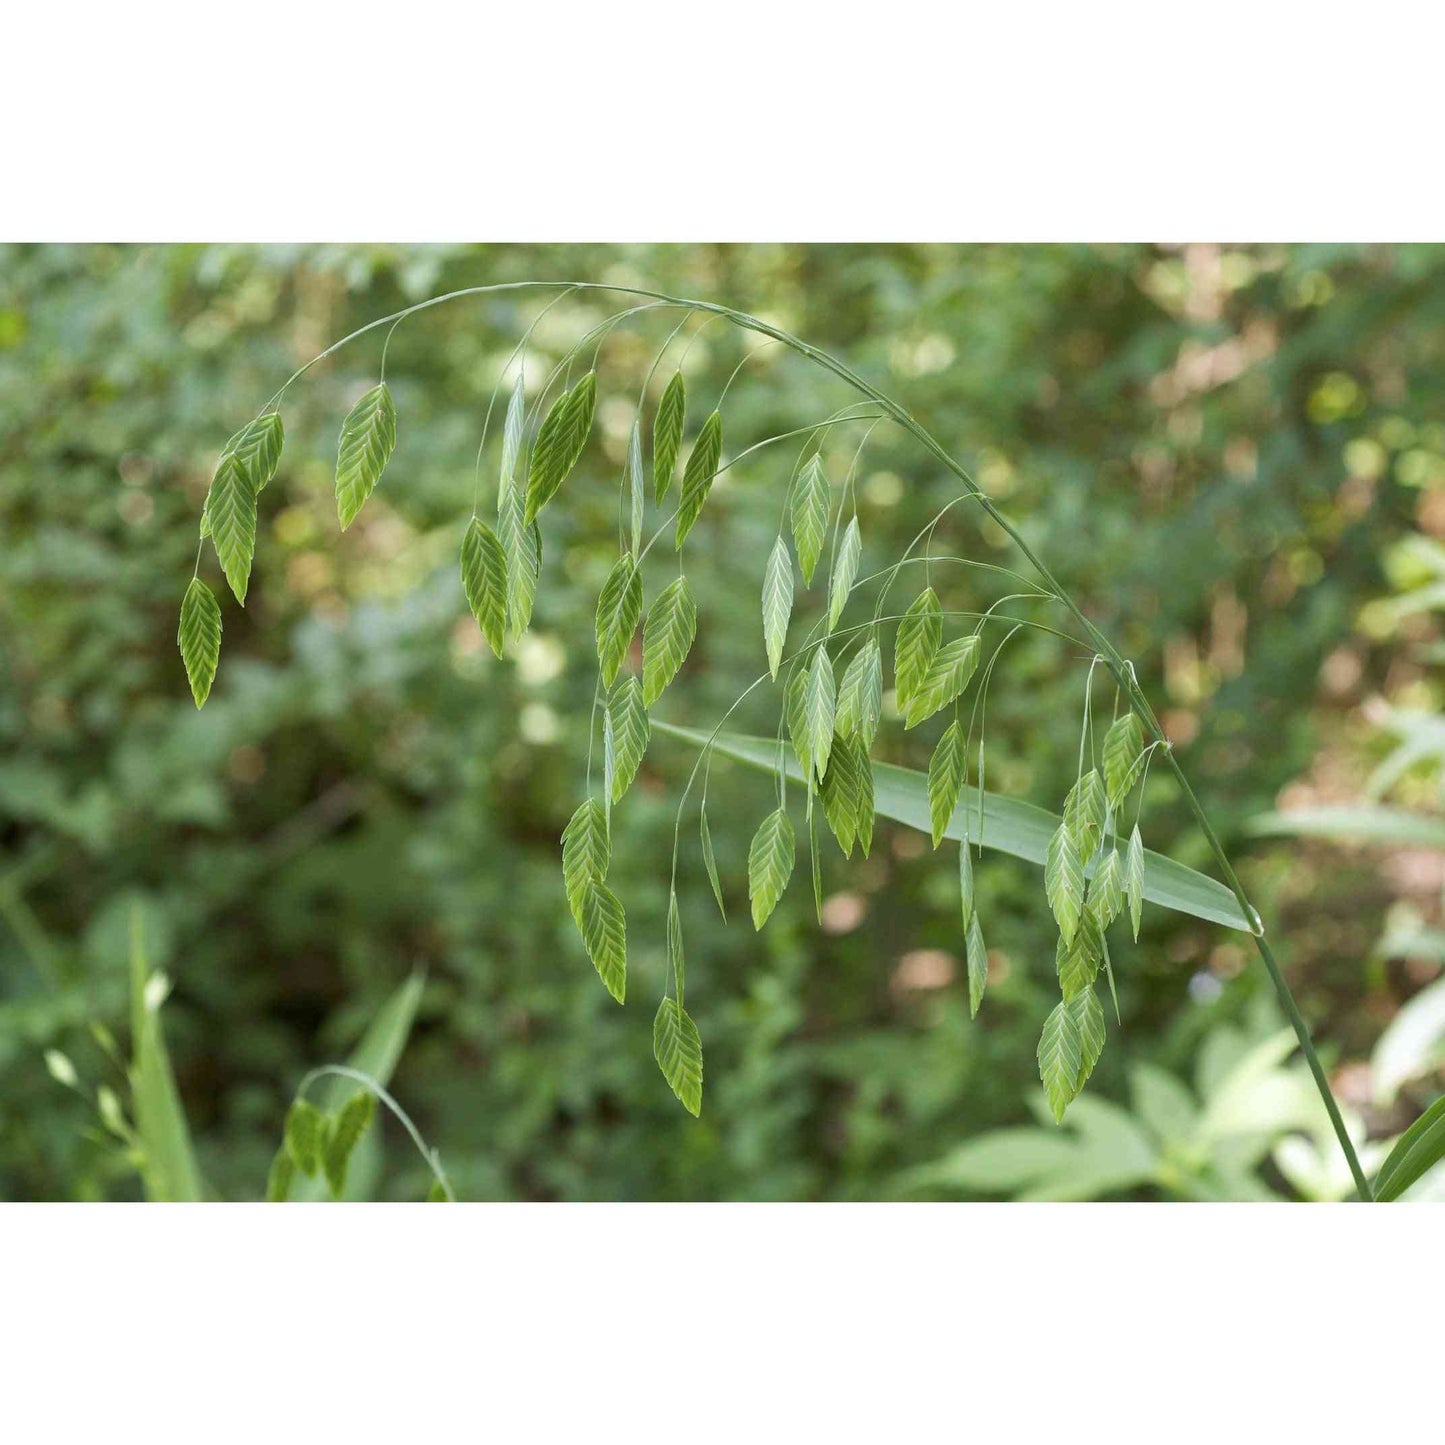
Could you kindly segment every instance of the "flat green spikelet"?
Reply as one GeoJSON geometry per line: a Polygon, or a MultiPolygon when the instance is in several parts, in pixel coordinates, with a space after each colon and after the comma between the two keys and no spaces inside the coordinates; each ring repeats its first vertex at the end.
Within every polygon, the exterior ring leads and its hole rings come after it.
{"type": "Polygon", "coordinates": [[[291,1106],[285,1122],[285,1146],[297,1170],[308,1177],[314,1176],[320,1170],[327,1141],[328,1125],[326,1118],[317,1108],[304,1099],[296,1099],[291,1106]]]}
{"type": "Polygon", "coordinates": [[[655,500],[660,505],[669,489],[683,438],[686,410],[686,387],[682,372],[678,370],[672,377],[662,395],[654,423],[653,442],[653,477],[655,500]]]}
{"type": "Polygon", "coordinates": [[[684,469],[681,499],[676,519],[675,548],[680,549],[698,518],[716,477],[723,445],[722,420],[719,412],[714,411],[707,419],[695,442],[684,469]]]}
{"type": "Polygon", "coordinates": [[[582,890],[578,910],[578,925],[588,954],[609,992],[618,1003],[624,1003],[626,987],[626,939],[625,914],[621,903],[603,883],[589,881],[582,890]]]}
{"type": "Polygon", "coordinates": [[[676,999],[663,998],[654,1022],[654,1055],[664,1076],[678,1099],[695,1118],[700,1115],[703,1081],[703,1062],[700,1038],[695,1024],[676,999]]]}
{"type": "Polygon", "coordinates": [[[508,600],[508,563],[502,544],[491,528],[473,516],[464,537],[461,553],[461,576],[468,603],[482,633],[495,655],[501,657],[507,632],[508,600]]]}
{"type": "Polygon", "coordinates": [[[918,686],[926,675],[941,642],[942,632],[941,603],[931,587],[927,587],[910,606],[899,623],[895,639],[895,695],[898,709],[906,715],[918,686]]]}
{"type": "Polygon", "coordinates": [[[603,685],[610,688],[630,648],[640,618],[643,598],[643,586],[641,573],[631,553],[624,553],[611,570],[600,594],[596,614],[596,638],[603,685]]]}
{"type": "Polygon", "coordinates": [[[238,602],[244,605],[255,548],[257,512],[256,493],[249,475],[234,453],[226,453],[217,466],[205,504],[204,518],[221,567],[238,602]]]}
{"type": "Polygon", "coordinates": [[[610,839],[606,814],[600,800],[590,796],[575,810],[562,835],[564,881],[569,904],[580,925],[580,908],[585,887],[590,883],[604,882],[610,865],[610,839]]]}
{"type": "Polygon", "coordinates": [[[574,387],[555,402],[540,428],[533,448],[525,501],[524,523],[529,526],[555,494],[580,458],[590,432],[596,403],[596,373],[590,370],[574,387]]]}
{"type": "Polygon", "coordinates": [[[956,810],[966,772],[966,739],[960,724],[956,720],[951,722],[940,739],[931,758],[928,773],[928,791],[932,841],[934,848],[938,847],[956,810]]]}
{"type": "Polygon", "coordinates": [[[1083,1044],[1078,1021],[1070,1005],[1061,1001],[1053,1010],[1046,1021],[1037,1052],[1039,1071],[1050,1109],[1056,1122],[1061,1122],[1068,1106],[1077,1095],[1083,1060],[1083,1044]]]}
{"type": "Polygon", "coordinates": [[[343,530],[349,527],[375,488],[396,444],[396,412],[391,394],[385,383],[380,383],[360,398],[343,422],[339,441],[335,488],[339,521],[343,530]]]}
{"type": "Polygon", "coordinates": [[[923,675],[913,682],[905,715],[905,728],[910,729],[945,708],[962,694],[976,670],[981,649],[980,639],[976,634],[938,646],[923,675]]]}
{"type": "Polygon", "coordinates": [[[791,876],[795,862],[795,841],[793,828],[785,812],[780,807],[765,818],[755,834],[750,847],[748,864],[750,904],[755,929],[760,930],[775,907],[791,876]]]}
{"type": "Polygon", "coordinates": [[[770,674],[775,680],[781,662],[793,603],[793,574],[792,559],[782,535],[776,539],[765,569],[762,599],[762,622],[770,674]]]}
{"type": "Polygon", "coordinates": [[[686,659],[696,635],[697,609],[690,586],[685,577],[679,576],[660,593],[649,610],[644,628],[643,657],[643,693],[646,706],[651,707],[674,679],[686,659]]]}
{"type": "Polygon", "coordinates": [[[178,643],[195,703],[198,709],[202,707],[209,695],[218,666],[222,629],[221,615],[218,603],[209,588],[197,578],[192,578],[182,602],[178,631],[178,643]]]}
{"type": "Polygon", "coordinates": [[[636,676],[629,676],[619,684],[608,704],[607,715],[612,746],[612,760],[610,798],[613,803],[620,801],[635,776],[650,739],[650,725],[643,697],[642,683],[636,676]]]}
{"type": "Polygon", "coordinates": [[[830,508],[830,490],[820,455],[815,452],[804,466],[795,483],[791,500],[790,514],[793,539],[805,585],[810,585],[826,539],[830,508]]]}
{"type": "Polygon", "coordinates": [[[1144,732],[1139,718],[1131,711],[1114,721],[1105,737],[1102,750],[1104,777],[1109,805],[1116,808],[1128,794],[1139,774],[1144,751],[1144,732]]]}
{"type": "Polygon", "coordinates": [[[340,1199],[344,1193],[350,1160],[355,1148],[375,1117],[376,1109],[376,1097],[368,1090],[363,1090],[352,1097],[341,1109],[332,1128],[324,1150],[323,1166],[328,1185],[333,1197],[340,1199]]]}
{"type": "Polygon", "coordinates": [[[1084,890],[1083,864],[1071,831],[1065,821],[1052,835],[1048,848],[1045,867],[1045,886],[1049,904],[1066,942],[1072,942],[1083,912],[1084,890]]]}
{"type": "Polygon", "coordinates": [[[866,751],[871,749],[881,717],[882,697],[882,670],[881,651],[876,637],[870,635],[848,666],[839,687],[835,718],[835,727],[840,736],[857,736],[866,751]]]}

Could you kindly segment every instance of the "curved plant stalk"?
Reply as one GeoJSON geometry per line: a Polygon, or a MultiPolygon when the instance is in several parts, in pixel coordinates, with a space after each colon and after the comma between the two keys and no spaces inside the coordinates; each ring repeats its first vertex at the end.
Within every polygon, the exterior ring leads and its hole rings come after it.
{"type": "Polygon", "coordinates": [[[683,298],[650,289],[585,282],[503,282],[462,289],[429,299],[369,323],[333,344],[297,370],[268,403],[268,409],[277,406],[288,388],[310,369],[356,339],[378,328],[395,326],[413,314],[466,296],[551,289],[565,294],[611,293],[721,319],[778,343],[838,377],[902,429],[963,485],[967,495],[1002,529],[1036,573],[1047,594],[1065,608],[1143,722],[1150,741],[1161,751],[1227,885],[1250,924],[1251,936],[1301,1047],[1362,1200],[1371,1200],[1373,1196],[1306,1025],[1266,937],[1258,912],[1249,900],[1210,821],[1181,768],[1158,719],[1138,683],[1133,667],[1089,618],[1012,523],[957,460],[910,412],[831,354],[755,316],[718,303],[683,298]]]}

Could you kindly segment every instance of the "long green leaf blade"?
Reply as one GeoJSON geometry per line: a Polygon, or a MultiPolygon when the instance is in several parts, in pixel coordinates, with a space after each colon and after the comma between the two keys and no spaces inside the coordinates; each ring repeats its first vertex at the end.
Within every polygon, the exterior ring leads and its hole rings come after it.
{"type": "Polygon", "coordinates": [[[899,623],[895,638],[895,695],[898,708],[906,715],[917,688],[927,674],[941,643],[942,627],[941,605],[932,588],[927,587],[910,606],[899,623]]]}
{"type": "MultiPolygon", "coordinates": [[[[1063,822],[1057,815],[1027,802],[987,792],[982,794],[982,828],[980,837],[980,792],[967,784],[961,791],[960,807],[943,835],[959,841],[968,841],[1043,866],[1051,839],[1063,822]]],[[[1141,898],[1166,908],[1240,931],[1251,930],[1232,892],[1220,883],[1140,845],[1139,854],[1142,866],[1141,898]]],[[[931,835],[926,774],[884,763],[873,764],[876,813],[931,835]]],[[[712,743],[713,751],[766,772],[777,772],[778,750],[775,739],[723,732],[712,743]]],[[[653,719],[652,729],[701,747],[709,743],[709,732],[681,728],[653,719]]],[[[801,781],[804,774],[794,759],[785,756],[782,765],[790,778],[801,781]]]]}
{"type": "Polygon", "coordinates": [[[1436,1100],[1418,1120],[1402,1135],[1381,1167],[1374,1186],[1374,1198],[1381,1203],[1393,1201],[1445,1156],[1445,1097],[1436,1100]]]}

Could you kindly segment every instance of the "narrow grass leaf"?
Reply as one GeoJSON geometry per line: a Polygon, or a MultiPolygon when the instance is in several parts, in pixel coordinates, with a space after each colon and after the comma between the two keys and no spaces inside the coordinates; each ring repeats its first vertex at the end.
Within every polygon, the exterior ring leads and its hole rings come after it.
{"type": "Polygon", "coordinates": [[[626,484],[629,498],[631,549],[634,555],[639,554],[645,501],[641,435],[641,418],[634,421],[629,437],[626,464],[626,484]]]}
{"type": "Polygon", "coordinates": [[[143,1156],[141,1170],[147,1197],[156,1202],[198,1202],[204,1194],[187,1120],[175,1081],[159,1012],[160,1002],[149,986],[154,976],[149,972],[144,949],[139,908],[131,912],[130,993],[132,1033],[132,1058],[129,1073],[132,1107],[143,1156]]]}
{"type": "Polygon", "coordinates": [[[373,491],[394,448],[396,440],[396,412],[391,394],[385,383],[380,383],[362,396],[344,420],[340,434],[335,487],[339,520],[343,530],[349,526],[373,491]]]}
{"type": "Polygon", "coordinates": [[[650,708],[674,679],[688,655],[696,634],[697,609],[690,586],[685,577],[679,576],[660,593],[649,610],[644,628],[643,659],[644,703],[650,708]]]}
{"type": "Polygon", "coordinates": [[[831,632],[837,625],[845,606],[856,576],[861,555],[861,536],[856,515],[849,522],[839,547],[830,580],[828,628],[831,632]]]}
{"type": "Polygon", "coordinates": [[[668,963],[675,985],[679,1004],[683,1003],[685,982],[685,960],[680,916],[675,888],[670,890],[666,927],[666,936],[668,963]]]}
{"type": "Polygon", "coordinates": [[[714,411],[707,419],[695,442],[684,469],[681,499],[676,520],[675,547],[680,549],[698,518],[715,479],[722,452],[722,421],[719,411],[714,411]]]}
{"type": "Polygon", "coordinates": [[[1373,1190],[1375,1199],[1380,1202],[1392,1202],[1445,1156],[1445,1097],[1438,1099],[1401,1136],[1380,1169],[1373,1190]]]}
{"type": "Polygon", "coordinates": [[[726,910],[721,887],[704,803],[700,811],[700,829],[702,853],[706,870],[713,893],[723,919],[726,923],[726,910]]]}
{"type": "Polygon", "coordinates": [[[780,534],[776,539],[766,566],[762,596],[762,615],[764,638],[771,676],[775,679],[780,665],[793,604],[794,590],[792,557],[783,538],[780,534]]]}
{"type": "Polygon", "coordinates": [[[795,548],[805,584],[810,585],[826,539],[830,508],[830,491],[820,454],[815,452],[801,470],[795,484],[791,500],[791,527],[795,548]]]}
{"type": "Polygon", "coordinates": [[[773,910],[786,887],[794,868],[795,860],[795,843],[793,827],[785,812],[780,808],[768,815],[760,825],[750,845],[748,864],[750,905],[755,929],[760,930],[773,910]]]}
{"type": "Polygon", "coordinates": [[[201,708],[208,697],[218,666],[222,627],[219,605],[210,589],[197,578],[193,577],[184,596],[178,628],[178,643],[189,683],[197,709],[201,708]]]}
{"type": "Polygon", "coordinates": [[[502,544],[490,527],[473,515],[468,525],[461,551],[461,578],[469,606],[486,641],[497,656],[501,657],[507,630],[508,604],[508,560],[502,544]]]}
{"type": "Polygon", "coordinates": [[[969,928],[976,911],[975,883],[970,844],[965,840],[959,844],[959,867],[962,922],[965,930],[969,928]]]}
{"type": "Polygon", "coordinates": [[[596,640],[603,684],[610,688],[629,649],[641,615],[643,592],[641,573],[631,553],[624,553],[613,567],[600,593],[596,616],[596,640]]]}
{"type": "Polygon", "coordinates": [[[686,410],[686,385],[680,369],[672,377],[662,395],[654,422],[653,441],[653,483],[656,503],[661,504],[671,484],[683,436],[686,410]]]}
{"type": "Polygon", "coordinates": [[[686,1013],[678,1000],[664,997],[655,1018],[653,1034],[655,1058],[672,1091],[687,1110],[695,1117],[700,1115],[703,1081],[703,1062],[700,1038],[694,1022],[686,1013]]]}

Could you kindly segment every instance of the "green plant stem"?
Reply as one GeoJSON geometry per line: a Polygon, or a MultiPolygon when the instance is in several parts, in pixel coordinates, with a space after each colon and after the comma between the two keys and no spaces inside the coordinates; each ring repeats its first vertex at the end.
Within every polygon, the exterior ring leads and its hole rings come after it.
{"type": "Polygon", "coordinates": [[[276,395],[275,402],[295,380],[322,359],[368,331],[397,322],[410,314],[463,296],[541,288],[635,296],[724,318],[741,328],[766,336],[827,370],[873,402],[965,486],[968,493],[1001,528],[1040,577],[1045,587],[1073,616],[1145,723],[1154,741],[1161,744],[1191,812],[1206,839],[1214,858],[1252,927],[1254,941],[1297,1036],[1362,1200],[1374,1198],[1304,1021],[1268,944],[1256,909],[1250,903],[1213,828],[1173,754],[1170,744],[1126,660],[1085,614],[1019,532],[960,463],[909,412],[832,355],[752,315],[718,303],[684,299],[649,289],[584,282],[520,282],[468,288],[426,301],[369,323],[331,346],[296,371],[276,395]]]}

